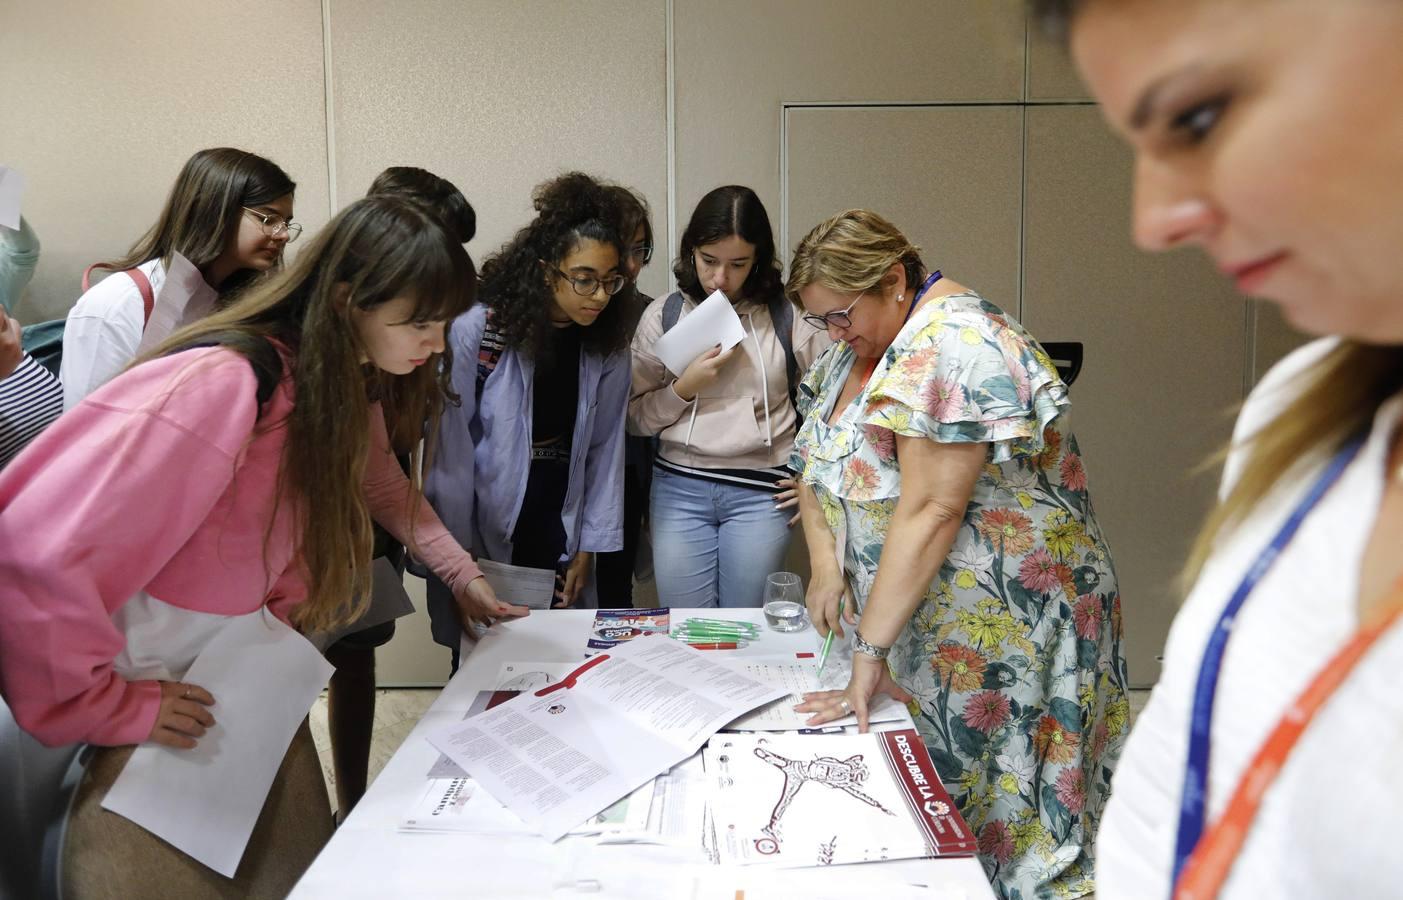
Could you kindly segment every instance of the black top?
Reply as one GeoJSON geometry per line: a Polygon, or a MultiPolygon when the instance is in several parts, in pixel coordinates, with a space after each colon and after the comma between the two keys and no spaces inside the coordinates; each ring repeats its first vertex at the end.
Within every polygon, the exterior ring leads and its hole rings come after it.
{"type": "Polygon", "coordinates": [[[579,395],[580,341],[580,326],[573,324],[564,328],[552,328],[546,351],[538,358],[534,377],[532,437],[533,444],[538,446],[563,440],[568,444],[573,434],[579,395]]]}

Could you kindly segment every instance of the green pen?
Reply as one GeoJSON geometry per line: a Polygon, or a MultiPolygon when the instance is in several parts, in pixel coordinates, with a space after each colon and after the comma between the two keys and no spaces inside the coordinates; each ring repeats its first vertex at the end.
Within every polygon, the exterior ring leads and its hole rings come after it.
{"type": "MultiPolygon", "coordinates": [[[[819,660],[816,676],[821,676],[821,674],[832,645],[835,630],[831,628],[824,641],[819,660]]],[[[840,620],[844,609],[845,593],[840,599],[838,607],[838,616],[840,620]]]]}

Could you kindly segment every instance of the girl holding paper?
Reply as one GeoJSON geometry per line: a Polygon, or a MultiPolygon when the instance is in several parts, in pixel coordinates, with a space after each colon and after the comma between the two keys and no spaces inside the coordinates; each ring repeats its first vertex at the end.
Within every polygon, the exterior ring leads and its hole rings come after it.
{"type": "Polygon", "coordinates": [[[633,341],[632,398],[629,405],[629,428],[636,434],[658,436],[650,512],[656,580],[661,604],[680,607],[759,607],[767,575],[781,568],[789,542],[790,508],[797,504],[787,463],[799,420],[792,401],[801,375],[830,342],[824,332],[799,320],[782,295],[781,273],[769,218],[757,195],[747,187],[725,185],[703,196],[683,234],[674,272],[681,290],[648,306],[633,341]],[[659,338],[719,290],[741,321],[745,337],[735,348],[709,350],[675,373],[652,351],[659,338]]]}
{"type": "Polygon", "coordinates": [[[133,274],[106,278],[86,291],[69,312],[63,334],[63,354],[59,376],[64,388],[66,410],[126,367],[136,357],[147,319],[142,291],[136,279],[144,275],[153,297],[160,291],[176,253],[198,268],[206,287],[223,299],[281,261],[283,248],[300,234],[302,225],[292,222],[295,183],[274,163],[258,155],[233,148],[214,148],[197,151],[183,166],[155,225],[121,258],[99,265],[118,273],[135,269],[133,274]]]}
{"type": "MultiPolygon", "coordinates": [[[[384,399],[432,424],[449,397],[444,325],[474,302],[475,273],[466,252],[431,213],[396,197],[359,200],[337,215],[291,268],[256,287],[232,305],[181,331],[64,416],[0,473],[0,691],[22,728],[52,747],[80,741],[112,746],[147,742],[188,749],[218,725],[218,698],[180,679],[208,642],[233,618],[268,613],[305,631],[323,630],[354,617],[355,597],[368,597],[372,516],[446,575],[460,594],[476,600],[483,616],[516,613],[492,600],[473,561],[453,541],[415,490],[409,490],[388,445],[377,400],[384,399]]],[[[322,803],[265,814],[250,846],[277,848],[277,861],[243,868],[240,878],[285,877],[284,895],[329,829],[330,818],[314,753],[299,775],[313,778],[322,803]]],[[[122,841],[116,851],[161,853],[114,816],[96,810],[101,796],[79,793],[101,842],[122,841]]],[[[311,743],[305,726],[291,754],[311,743]]],[[[293,795],[274,786],[275,806],[293,795]]],[[[140,894],[108,886],[114,895],[140,894]]]]}
{"type": "MultiPolygon", "coordinates": [[[[455,357],[476,363],[454,369],[452,386],[463,402],[445,412],[439,430],[440,449],[426,477],[427,495],[455,536],[478,555],[498,562],[558,572],[557,605],[571,605],[581,598],[590,580],[593,554],[622,547],[624,422],[629,385],[627,304],[618,295],[630,289],[617,200],[607,186],[577,171],[539,185],[534,193],[535,218],[483,265],[483,304],[456,319],[447,338],[455,357]]],[[[442,584],[430,578],[428,596],[435,640],[457,651],[462,631],[442,584]]]]}

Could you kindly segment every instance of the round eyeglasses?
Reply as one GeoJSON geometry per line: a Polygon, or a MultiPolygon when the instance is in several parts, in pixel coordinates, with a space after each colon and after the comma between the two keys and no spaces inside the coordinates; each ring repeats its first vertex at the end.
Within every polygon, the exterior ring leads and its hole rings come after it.
{"type": "Polygon", "coordinates": [[[551,269],[562,278],[569,282],[577,295],[584,296],[593,296],[602,285],[607,295],[613,296],[623,288],[627,279],[622,275],[616,274],[602,279],[592,275],[573,277],[552,264],[551,269]]]}
{"type": "Polygon", "coordinates": [[[652,245],[648,244],[641,244],[633,246],[627,254],[641,265],[646,265],[650,262],[653,251],[652,245]]]}
{"type": "Polygon", "coordinates": [[[266,214],[252,208],[242,207],[243,211],[251,215],[260,222],[262,230],[265,236],[276,238],[286,233],[288,243],[295,241],[302,232],[303,228],[301,224],[285,219],[278,215],[272,214],[266,214]]]}

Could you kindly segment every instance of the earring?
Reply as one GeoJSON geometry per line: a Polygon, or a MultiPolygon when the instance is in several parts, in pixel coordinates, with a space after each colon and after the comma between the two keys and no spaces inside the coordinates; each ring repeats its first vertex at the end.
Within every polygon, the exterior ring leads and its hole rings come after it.
{"type": "Polygon", "coordinates": [[[899,305],[904,302],[904,294],[899,293],[896,301],[899,305]]]}

